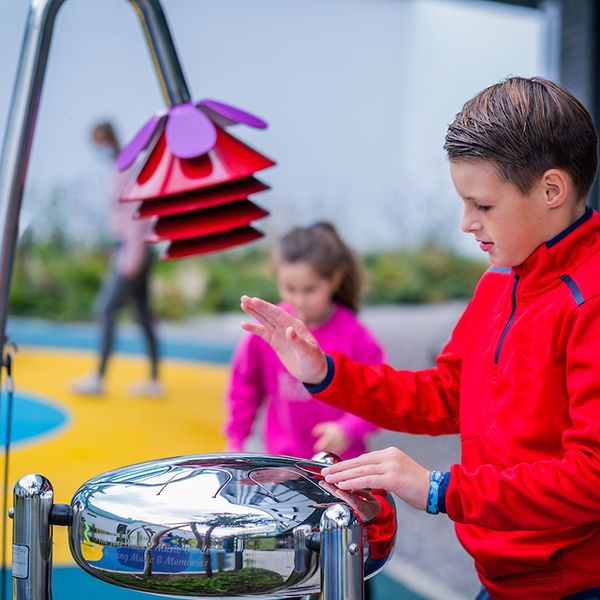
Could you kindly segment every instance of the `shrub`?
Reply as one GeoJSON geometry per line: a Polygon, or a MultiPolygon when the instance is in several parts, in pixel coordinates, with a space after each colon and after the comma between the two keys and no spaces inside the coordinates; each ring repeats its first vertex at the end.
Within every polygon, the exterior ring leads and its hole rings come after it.
{"type": "Polygon", "coordinates": [[[369,254],[364,257],[364,263],[369,283],[369,289],[365,300],[366,304],[417,303],[441,302],[445,300],[470,298],[476,283],[487,266],[484,263],[462,256],[440,247],[429,246],[416,250],[369,254]]]}
{"type": "MultiPolygon", "coordinates": [[[[277,301],[277,288],[271,272],[267,251],[263,248],[252,247],[181,261],[157,262],[152,279],[154,311],[161,319],[182,319],[195,314],[239,310],[239,297],[244,293],[277,301]]],[[[93,304],[108,266],[108,248],[104,247],[76,251],[57,238],[44,244],[26,240],[19,248],[14,269],[11,293],[11,314],[40,317],[56,320],[88,320],[93,318],[93,304]]],[[[435,302],[453,299],[468,298],[485,267],[483,263],[460,256],[446,249],[430,246],[416,250],[365,254],[363,262],[369,284],[365,304],[435,302]]]]}

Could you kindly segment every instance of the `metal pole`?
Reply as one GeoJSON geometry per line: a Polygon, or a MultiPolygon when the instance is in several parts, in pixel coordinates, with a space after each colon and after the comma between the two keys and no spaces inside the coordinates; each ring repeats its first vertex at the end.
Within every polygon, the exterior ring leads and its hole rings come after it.
{"type": "Polygon", "coordinates": [[[52,32],[57,12],[64,0],[32,0],[29,12],[8,119],[5,137],[0,162],[0,342],[4,339],[8,309],[10,288],[19,223],[19,215],[36,119],[38,110],[52,32]]]}
{"type": "Polygon", "coordinates": [[[50,514],[52,509],[54,493],[50,482],[42,475],[30,474],[21,478],[16,484],[14,490],[13,557],[12,569],[13,585],[13,600],[52,600],[51,580],[52,558],[52,531],[50,523],[50,514]]]}
{"type": "Polygon", "coordinates": [[[148,45],[165,103],[169,106],[190,101],[190,95],[168,24],[159,0],[129,0],[139,19],[148,45]]]}
{"type": "Polygon", "coordinates": [[[336,504],[327,508],[323,514],[320,521],[321,539],[320,563],[321,573],[321,600],[364,600],[364,578],[363,555],[364,550],[363,529],[355,514],[348,506],[341,504],[336,504]]]}

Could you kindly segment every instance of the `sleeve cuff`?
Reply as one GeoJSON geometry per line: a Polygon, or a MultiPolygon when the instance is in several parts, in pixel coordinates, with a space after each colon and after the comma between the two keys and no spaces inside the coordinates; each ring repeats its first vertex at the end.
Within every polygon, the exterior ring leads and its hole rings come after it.
{"type": "Polygon", "coordinates": [[[327,368],[327,372],[325,377],[321,383],[314,385],[303,383],[304,386],[307,391],[312,394],[316,394],[321,392],[325,390],[329,385],[333,379],[335,372],[335,364],[333,359],[330,355],[326,354],[327,368]]]}
{"type": "Polygon", "coordinates": [[[443,480],[439,487],[438,496],[438,505],[439,511],[443,513],[447,513],[446,504],[446,496],[451,474],[450,472],[445,472],[443,475],[443,480]]]}

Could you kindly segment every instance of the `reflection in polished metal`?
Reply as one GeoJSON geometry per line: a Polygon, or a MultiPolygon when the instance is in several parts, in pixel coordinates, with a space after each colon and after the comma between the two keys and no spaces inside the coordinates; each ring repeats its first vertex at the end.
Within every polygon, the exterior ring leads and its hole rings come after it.
{"type": "Polygon", "coordinates": [[[363,556],[363,532],[362,527],[356,515],[348,506],[340,504],[333,504],[322,514],[321,521],[321,588],[325,597],[338,597],[347,600],[360,600],[364,598],[363,572],[362,568],[363,556]]]}
{"type": "Polygon", "coordinates": [[[232,597],[250,595],[287,598],[317,593],[321,590],[321,570],[324,574],[323,599],[358,600],[362,598],[363,548],[365,573],[367,577],[381,568],[391,553],[395,531],[395,512],[391,499],[384,493],[376,497],[365,492],[354,496],[325,484],[320,473],[323,463],[276,456],[227,454],[219,456],[199,455],[160,460],[129,466],[95,477],[79,488],[72,501],[73,521],[69,538],[73,557],[87,572],[108,582],[148,592],[179,597],[232,597]],[[369,537],[371,523],[376,534],[369,537]],[[367,494],[369,510],[364,510],[367,494]]]}
{"type": "Polygon", "coordinates": [[[327,451],[321,451],[314,455],[311,460],[315,461],[320,462],[328,464],[334,464],[342,461],[341,457],[337,454],[333,452],[327,451]]]}

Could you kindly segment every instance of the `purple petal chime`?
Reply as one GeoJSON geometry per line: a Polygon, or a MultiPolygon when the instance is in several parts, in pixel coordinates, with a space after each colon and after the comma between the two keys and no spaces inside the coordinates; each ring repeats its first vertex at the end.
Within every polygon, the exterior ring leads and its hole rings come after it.
{"type": "Polygon", "coordinates": [[[267,216],[268,212],[249,201],[249,196],[270,188],[253,176],[257,172],[272,166],[274,162],[225,131],[225,127],[236,124],[242,124],[261,129],[267,126],[265,121],[241,109],[213,100],[203,100],[196,103],[186,102],[169,107],[166,112],[156,114],[147,121],[121,152],[116,163],[119,171],[129,170],[130,177],[120,194],[120,202],[140,202],[136,218],[153,218],[153,231],[148,238],[149,242],[171,241],[162,258],[171,259],[218,251],[262,237],[262,233],[250,226],[251,222],[267,216]]]}

